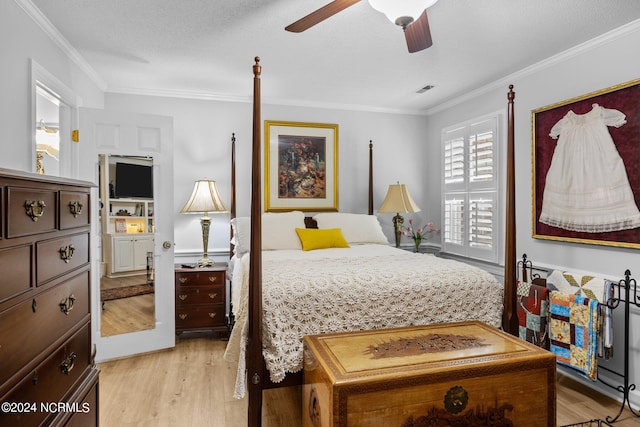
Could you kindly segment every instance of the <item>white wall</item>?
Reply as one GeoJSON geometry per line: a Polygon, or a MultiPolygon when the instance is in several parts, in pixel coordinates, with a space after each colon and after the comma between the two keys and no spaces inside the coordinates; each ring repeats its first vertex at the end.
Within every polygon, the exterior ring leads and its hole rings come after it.
{"type": "Polygon", "coordinates": [[[0,70],[0,121],[4,136],[0,144],[0,167],[26,171],[31,171],[32,134],[35,126],[31,123],[31,94],[30,59],[34,60],[79,96],[84,106],[102,108],[103,102],[103,93],[95,83],[77,66],[64,53],[27,14],[15,1],[1,1],[0,7],[0,56],[2,63],[0,70]]]}
{"type": "MultiPolygon", "coordinates": [[[[136,95],[106,94],[104,106],[108,109],[141,112],[174,117],[174,202],[176,254],[201,251],[202,245],[199,221],[194,216],[178,214],[191,192],[194,180],[204,178],[215,179],[224,201],[228,204],[230,200],[230,172],[231,134],[236,134],[237,202],[237,216],[250,215],[250,195],[252,119],[252,103],[183,99],[136,95]]],[[[367,201],[369,140],[374,142],[374,210],[381,204],[389,184],[399,181],[409,185],[419,206],[425,206],[424,194],[420,189],[424,179],[420,147],[424,143],[423,136],[427,130],[425,117],[419,116],[346,111],[263,104],[262,109],[262,120],[273,120],[339,124],[339,158],[338,162],[339,184],[339,210],[347,212],[367,213],[367,201]]],[[[229,229],[228,214],[217,214],[213,219],[209,248],[211,253],[228,251],[229,229]]],[[[388,238],[393,239],[391,214],[379,214],[388,238]]],[[[264,69],[262,77],[262,85],[268,85],[268,70],[264,69]]],[[[252,63],[248,60],[247,65],[249,80],[252,63]]]]}
{"type": "MultiPolygon", "coordinates": [[[[515,131],[517,254],[527,253],[534,264],[549,267],[559,267],[570,271],[587,272],[614,279],[621,278],[627,268],[640,280],[640,254],[637,249],[630,249],[532,239],[532,154],[531,111],[535,109],[598,90],[640,78],[640,56],[635,54],[640,43],[640,22],[636,22],[563,54],[501,80],[479,91],[475,95],[458,100],[431,112],[428,118],[427,140],[430,144],[428,151],[439,153],[440,132],[442,128],[500,109],[506,112],[508,85],[514,83],[515,97],[515,131]]],[[[631,319],[632,327],[630,337],[631,382],[640,385],[640,311],[632,308],[631,319]]],[[[613,363],[606,364],[621,372],[623,351],[623,307],[615,310],[616,326],[616,356],[613,363]]],[[[427,192],[435,198],[440,194],[440,165],[439,156],[430,158],[427,192]]],[[[632,393],[632,400],[636,405],[640,405],[640,394],[637,390],[632,393]]],[[[613,391],[613,396],[621,397],[619,393],[613,391]]]]}

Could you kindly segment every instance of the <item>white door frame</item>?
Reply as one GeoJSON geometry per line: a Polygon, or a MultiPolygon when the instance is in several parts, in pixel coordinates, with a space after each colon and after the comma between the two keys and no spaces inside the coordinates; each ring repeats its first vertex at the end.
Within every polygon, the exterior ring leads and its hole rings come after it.
{"type": "Polygon", "coordinates": [[[81,108],[79,112],[80,122],[79,158],[84,160],[79,166],[80,177],[97,183],[92,192],[92,236],[91,240],[92,278],[91,290],[92,340],[96,349],[96,362],[167,348],[175,346],[175,324],[173,224],[173,119],[170,117],[95,109],[81,108]],[[100,228],[98,216],[99,208],[98,174],[99,154],[143,156],[153,157],[154,213],[154,226],[155,308],[156,320],[154,329],[106,337],[101,336],[100,267],[100,228]]]}

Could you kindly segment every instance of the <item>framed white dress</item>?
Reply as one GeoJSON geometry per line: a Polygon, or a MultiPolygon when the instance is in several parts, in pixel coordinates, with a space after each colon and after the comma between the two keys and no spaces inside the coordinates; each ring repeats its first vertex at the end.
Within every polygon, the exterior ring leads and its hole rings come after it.
{"type": "Polygon", "coordinates": [[[595,233],[616,231],[640,227],[640,214],[627,175],[623,161],[608,130],[608,126],[620,127],[626,123],[626,115],[617,110],[605,108],[594,103],[592,110],[587,113],[580,115],[570,111],[551,128],[550,136],[558,140],[546,178],[541,213],[539,222],[571,231],[595,233]]]}

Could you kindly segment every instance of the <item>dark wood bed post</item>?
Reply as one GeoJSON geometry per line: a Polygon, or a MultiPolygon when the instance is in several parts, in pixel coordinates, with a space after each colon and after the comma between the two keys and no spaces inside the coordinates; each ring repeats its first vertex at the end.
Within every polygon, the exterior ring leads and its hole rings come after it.
{"type": "Polygon", "coordinates": [[[261,69],[259,57],[255,57],[255,62],[253,66],[254,82],[253,120],[252,157],[251,225],[250,262],[248,301],[249,312],[248,325],[248,339],[246,356],[248,397],[248,426],[260,426],[262,413],[263,365],[261,336],[262,320],[262,267],[261,220],[262,210],[261,181],[262,177],[261,160],[261,120],[260,81],[261,69]]]}
{"type": "Polygon", "coordinates": [[[514,335],[518,335],[518,325],[516,309],[516,229],[515,206],[515,181],[514,130],[514,103],[515,93],[513,90],[513,85],[510,85],[508,95],[508,106],[507,153],[506,217],[505,248],[504,279],[504,296],[503,329],[508,332],[514,335]]]}
{"type": "Polygon", "coordinates": [[[369,161],[368,194],[368,215],[374,215],[373,198],[373,147],[372,140],[370,140],[369,147],[369,161]]]}
{"type": "MultiPolygon", "coordinates": [[[[232,133],[231,142],[231,183],[230,206],[230,220],[236,218],[236,183],[235,179],[236,175],[235,156],[235,144],[236,142],[235,133],[232,133]]],[[[233,255],[234,246],[232,242],[230,245],[230,254],[229,252],[230,259],[233,255]]],[[[230,227],[230,242],[233,237],[233,229],[234,228],[230,227]]]]}

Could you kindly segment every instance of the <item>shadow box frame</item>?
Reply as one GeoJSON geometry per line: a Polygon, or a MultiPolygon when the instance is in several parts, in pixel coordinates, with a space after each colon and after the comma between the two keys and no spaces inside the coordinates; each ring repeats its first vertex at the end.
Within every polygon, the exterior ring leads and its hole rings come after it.
{"type": "Polygon", "coordinates": [[[332,124],[265,120],[264,126],[265,143],[264,148],[264,200],[266,212],[282,212],[296,210],[306,212],[321,212],[338,211],[338,149],[339,125],[332,124]],[[304,165],[298,160],[303,159],[304,165]]]}
{"type": "Polygon", "coordinates": [[[546,178],[558,140],[549,136],[551,128],[568,113],[572,111],[579,116],[592,110],[594,103],[606,108],[621,111],[626,117],[626,123],[619,127],[606,126],[623,161],[636,206],[640,207],[640,169],[635,166],[640,164],[640,104],[640,79],[627,82],[606,88],[537,109],[531,111],[532,129],[532,238],[630,248],[640,248],[640,228],[603,232],[594,232],[572,231],[539,222],[541,212],[546,178]]]}

